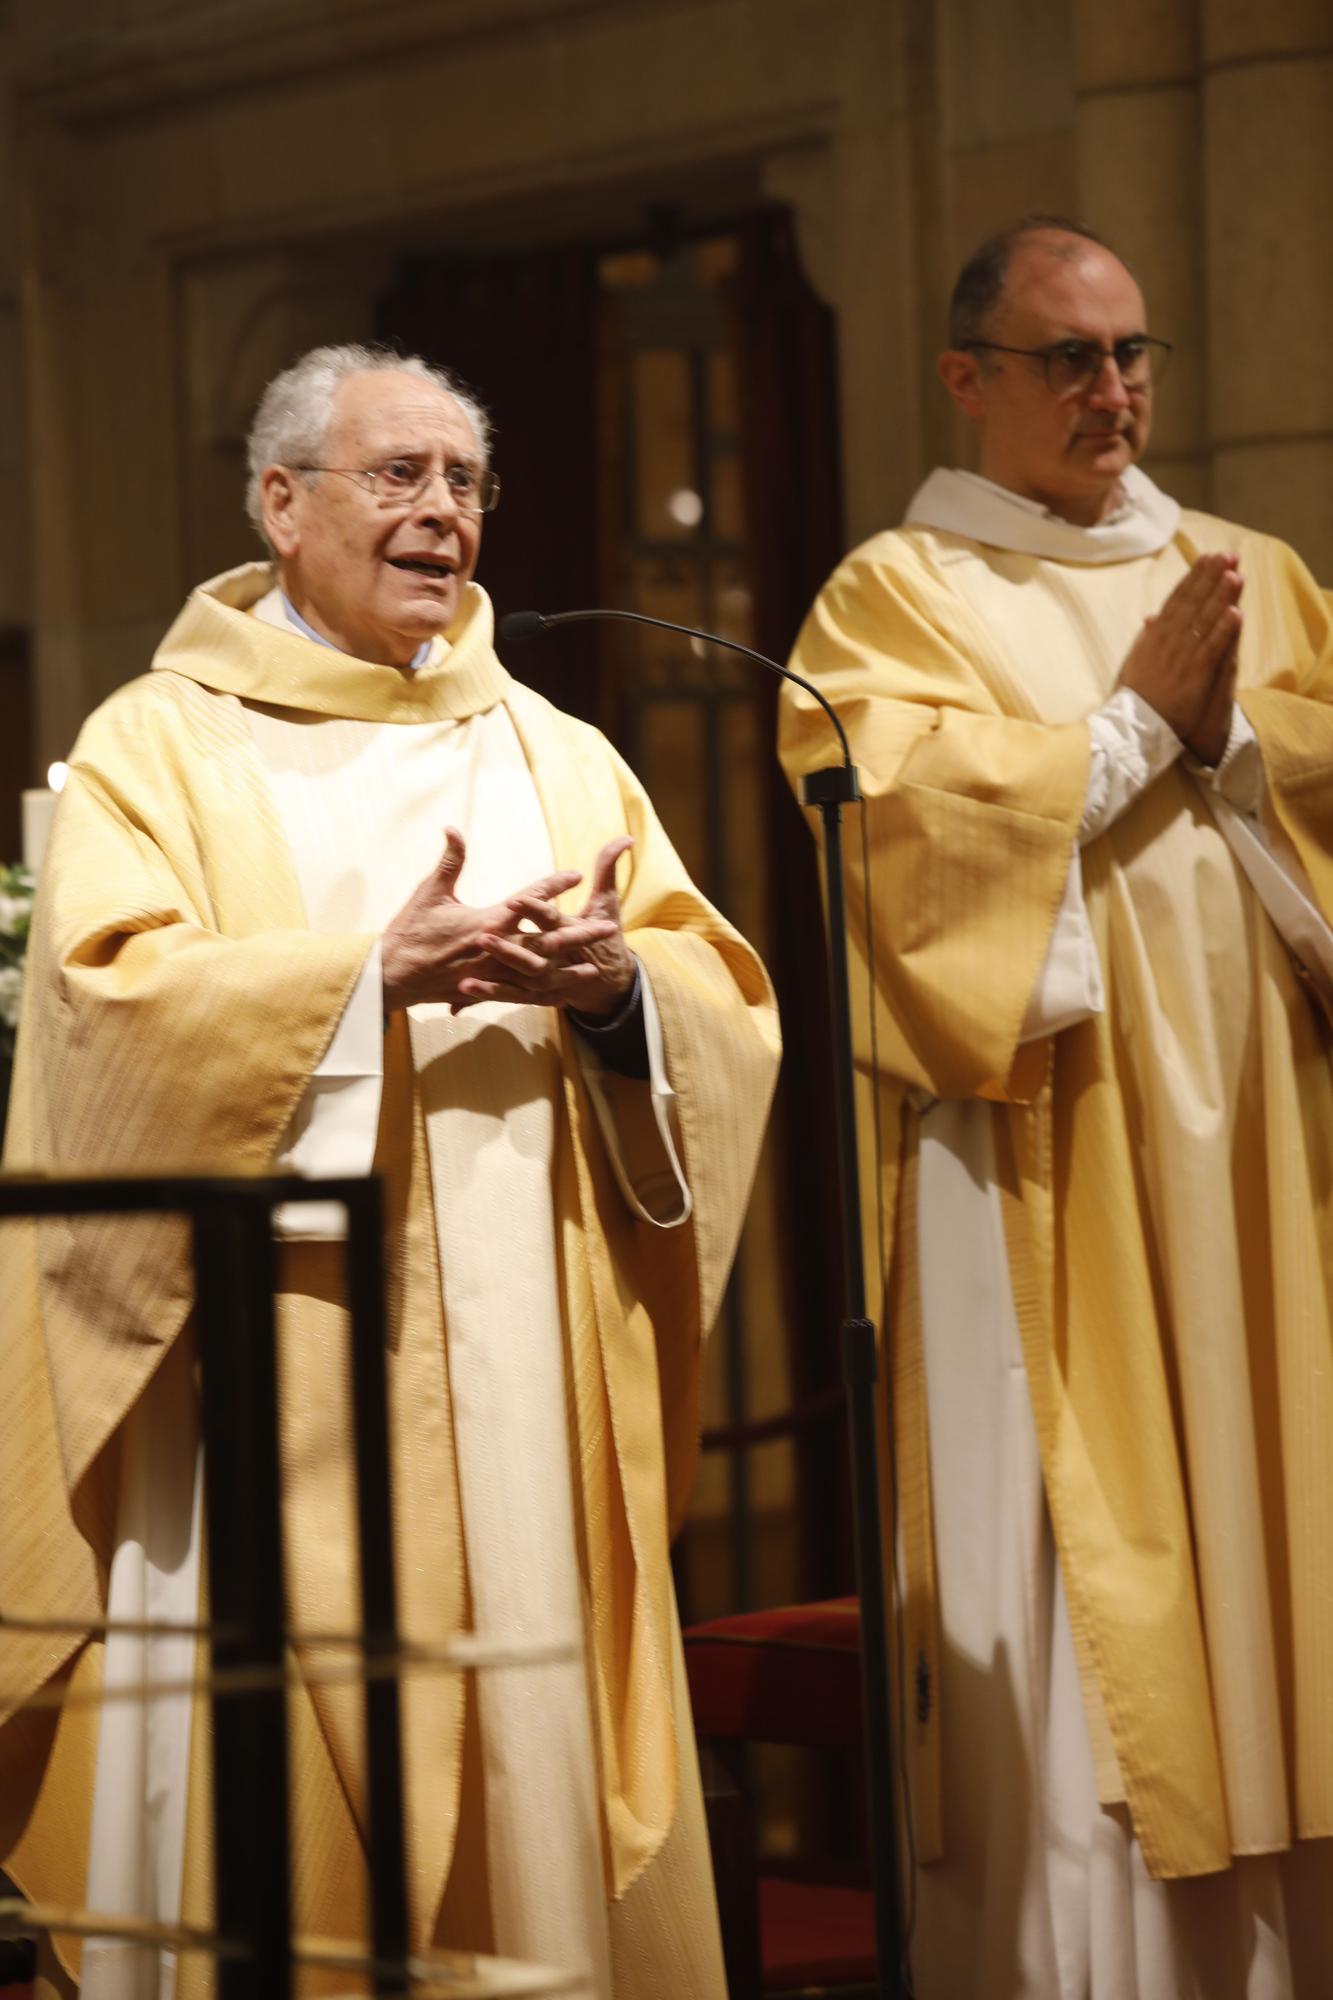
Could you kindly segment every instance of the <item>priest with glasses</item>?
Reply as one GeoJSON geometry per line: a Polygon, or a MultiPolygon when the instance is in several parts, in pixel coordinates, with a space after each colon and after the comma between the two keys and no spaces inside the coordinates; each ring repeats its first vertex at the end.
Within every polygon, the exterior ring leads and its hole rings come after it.
{"type": "MultiPolygon", "coordinates": [[[[865,793],[872,875],[853,884],[852,934],[873,918],[875,1019],[860,1022],[862,1062],[875,1067],[884,1178],[866,1199],[886,1227],[873,1274],[894,1339],[908,1748],[917,1854],[916,1990],[922,1999],[1316,2000],[1333,1975],[1333,935],[1333,617],[1296,553],[1268,537],[1178,505],[1140,469],[1167,344],[1154,336],[1134,276],[1081,225],[1039,215],[983,244],[958,278],[940,376],[977,440],[977,470],[936,470],[912,499],[905,522],[849,555],[809,613],[793,662],[842,712],[865,793]]],[[[788,688],[781,742],[793,778],[827,757],[823,722],[808,698],[788,688]]]]}
{"type": "MultiPolygon", "coordinates": [[[[386,1183],[390,1393],[402,1636],[428,1650],[466,1629],[515,1656],[501,1672],[408,1671],[403,1682],[407,1845],[414,1940],[561,1968],[590,2000],[724,1999],[725,1983],[668,1552],[693,1470],[700,1347],[718,1307],[753,1177],[778,1054],[773,996],[754,953],[691,883],[635,778],[599,734],[511,679],[493,649],[491,603],[473,579],[485,517],[500,497],[482,408],[444,372],[394,353],[350,347],[312,351],[268,385],[249,437],[249,515],[270,554],[197,588],[142,677],[117,692],[83,727],[55,818],[33,925],[6,1164],[26,1170],[380,1172],[386,1183]]],[[[83,1224],[74,1231],[4,1231],[0,1605],[87,1622],[87,1639],[0,1635],[4,1694],[69,1691],[54,1739],[36,1709],[0,1727],[0,1865],[36,1900],[171,1922],[208,1920],[207,1726],[189,1703],[81,1705],[106,1684],[188,1679],[195,1648],[162,1632],[204,1617],[188,1253],[175,1224],[83,1224]],[[97,1635],[105,1617],[160,1628],[97,1635]]],[[[357,1606],[339,1217],[295,1203],[284,1210],[278,1310],[288,1598],[294,1642],[292,1884],[300,1933],[365,1938],[360,1697],[299,1634],[354,1630],[357,1606]]],[[[206,1991],[206,1960],[62,1940],[43,1990],[122,2000],[206,1991]]],[[[304,1974],[300,1990],[348,1992],[348,1979],[304,1974]]]]}

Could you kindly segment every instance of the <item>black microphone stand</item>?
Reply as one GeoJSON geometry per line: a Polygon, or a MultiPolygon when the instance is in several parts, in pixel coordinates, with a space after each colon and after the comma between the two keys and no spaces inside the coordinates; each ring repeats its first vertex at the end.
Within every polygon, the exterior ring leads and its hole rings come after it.
{"type": "MultiPolygon", "coordinates": [[[[877,1947],[877,1992],[882,2000],[898,2000],[905,1992],[898,1856],[898,1821],[893,1769],[884,1550],[880,1510],[874,1387],[878,1365],[874,1323],[867,1317],[859,1185],[857,1129],[841,829],[842,807],[861,801],[860,785],[843,725],[827,699],[808,680],[739,642],[631,611],[598,609],[549,614],[515,612],[500,621],[500,637],[519,640],[567,623],[614,618],[671,631],[737,652],[804,689],[827,714],[842,748],[842,763],[808,773],[801,783],[801,800],[821,813],[835,1064],[835,1098],[846,1309],[841,1328],[842,1373],[847,1399],[860,1621],[868,1819],[877,1947]]],[[[891,1354],[887,1318],[884,1331],[886,1367],[891,1354]]]]}

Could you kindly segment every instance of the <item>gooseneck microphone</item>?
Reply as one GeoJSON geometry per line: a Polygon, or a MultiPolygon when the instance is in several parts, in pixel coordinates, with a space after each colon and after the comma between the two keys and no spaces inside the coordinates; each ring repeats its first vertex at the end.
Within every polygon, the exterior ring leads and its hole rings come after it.
{"type": "MultiPolygon", "coordinates": [[[[735,652],[761,665],[776,675],[797,685],[810,695],[825,712],[837,734],[841,746],[844,769],[853,770],[849,747],[843,725],[825,696],[806,679],[752,648],[710,632],[628,610],[616,608],[588,608],[549,614],[528,610],[506,614],[498,623],[498,636],[506,641],[523,642],[544,632],[570,623],[602,620],[631,622],[668,631],[735,652]]],[[[854,790],[848,796],[855,798],[859,794],[854,790]]]]}
{"type": "MultiPolygon", "coordinates": [[[[500,637],[516,643],[567,623],[619,619],[664,630],[738,653],[804,690],[825,711],[841,745],[843,763],[807,773],[801,783],[801,799],[821,813],[828,938],[846,1314],[842,1322],[842,1369],[847,1398],[859,1597],[869,1825],[878,1955],[876,1990],[881,2000],[894,2000],[907,1989],[897,1854],[898,1817],[889,1720],[892,1704],[887,1638],[887,1601],[874,1386],[879,1367],[874,1326],[867,1314],[858,1178],[855,1084],[840,823],[842,807],[862,798],[843,725],[824,695],[807,680],[754,649],[712,633],[625,609],[593,608],[546,614],[530,611],[508,614],[499,623],[500,637]]],[[[891,1332],[884,1324],[885,1353],[890,1351],[891,1332]]]]}

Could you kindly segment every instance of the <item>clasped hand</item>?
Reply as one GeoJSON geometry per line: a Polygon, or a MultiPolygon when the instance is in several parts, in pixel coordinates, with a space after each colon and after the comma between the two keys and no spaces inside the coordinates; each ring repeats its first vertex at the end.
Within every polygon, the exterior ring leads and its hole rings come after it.
{"type": "Polygon", "coordinates": [[[1239,603],[1243,582],[1235,555],[1210,554],[1198,557],[1157,614],[1148,618],[1122,666],[1117,685],[1133,689],[1159,713],[1198,761],[1212,766],[1221,760],[1229,736],[1236,683],[1241,616],[1239,603]]]}
{"type": "Polygon", "coordinates": [[[445,828],[445,848],[438,866],[421,882],[383,934],[381,943],[384,1002],[387,1011],[418,1002],[448,1003],[455,1013],[483,999],[552,1006],[571,1004],[588,1015],[609,1015],[620,1005],[632,986],[636,966],[623,937],[615,878],[616,861],[633,843],[627,835],[610,841],[599,851],[587,900],[577,916],[561,913],[555,900],[582,880],[578,871],[559,871],[533,882],[496,904],[476,908],[460,901],[455,890],[467,854],[461,832],[445,828]]]}

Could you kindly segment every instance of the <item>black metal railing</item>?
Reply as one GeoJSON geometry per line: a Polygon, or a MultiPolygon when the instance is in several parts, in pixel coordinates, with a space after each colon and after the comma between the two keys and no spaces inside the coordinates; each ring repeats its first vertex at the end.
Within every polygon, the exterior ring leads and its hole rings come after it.
{"type": "MultiPolygon", "coordinates": [[[[291,2000],[294,1964],[289,1868],[283,1547],[276,1352],[274,1210],[289,1203],[338,1203],[347,1215],[346,1264],[357,1505],[368,1822],[367,1841],[371,1904],[370,1974],[376,1996],[406,1995],[409,1985],[397,1624],[387,1389],[381,1186],[376,1178],[309,1180],[291,1176],[22,1177],[0,1175],[0,1219],[176,1212],[191,1222],[195,1284],[194,1318],[200,1374],[210,1613],[205,1631],[210,1645],[217,1935],[202,1946],[218,1958],[218,2000],[291,2000]]],[[[94,1912],[78,1928],[95,1933],[94,1912]]]]}

